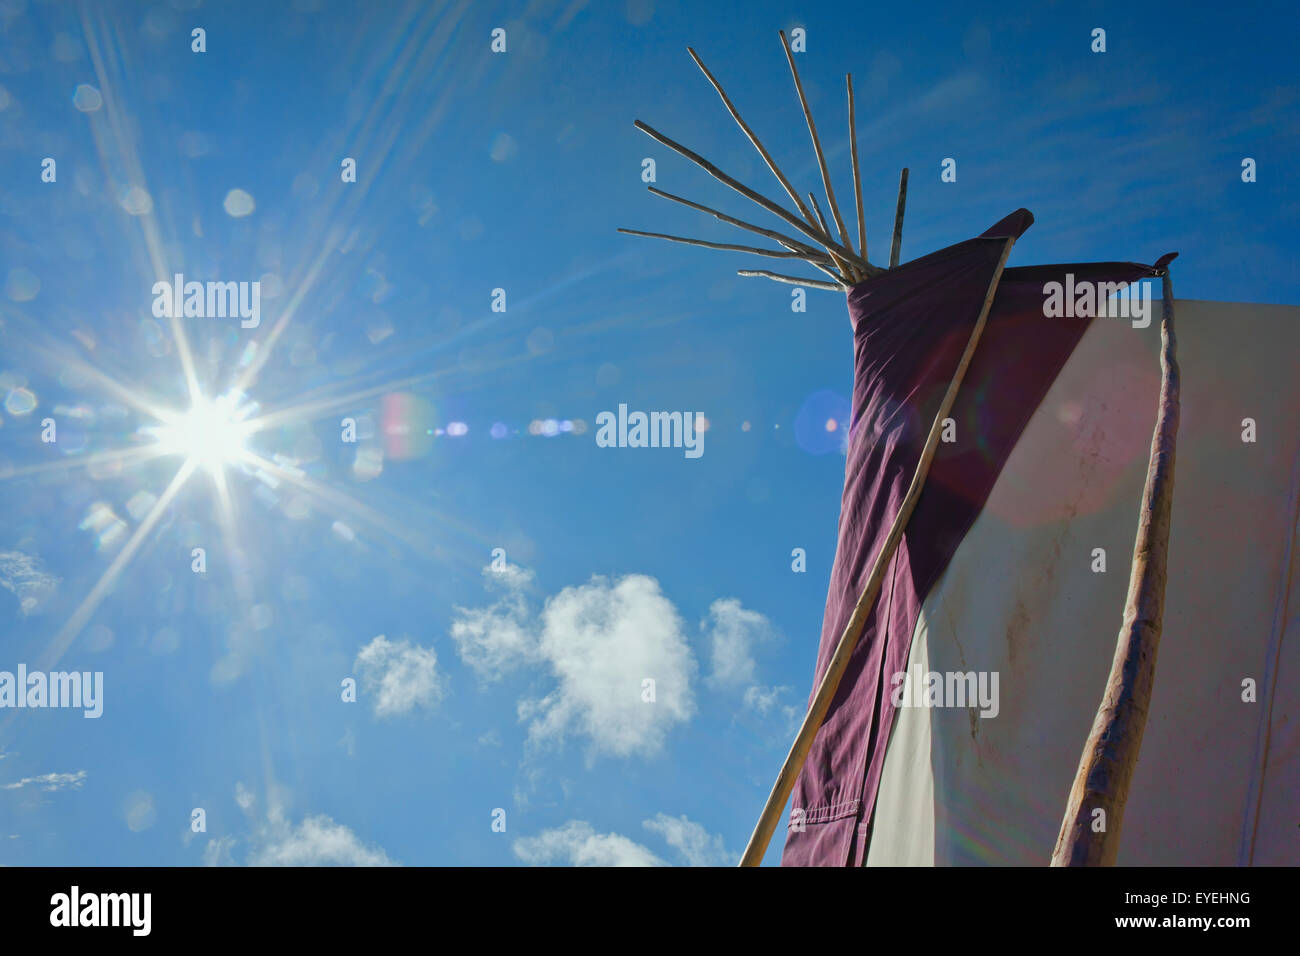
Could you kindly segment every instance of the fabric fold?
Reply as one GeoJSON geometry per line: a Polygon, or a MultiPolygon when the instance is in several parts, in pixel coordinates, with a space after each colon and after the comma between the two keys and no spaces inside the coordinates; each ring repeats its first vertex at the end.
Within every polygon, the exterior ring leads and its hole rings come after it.
{"type": "MultiPolygon", "coordinates": [[[[1091,315],[1047,317],[1046,289],[1050,283],[1131,283],[1160,273],[1171,256],[1154,266],[1121,262],[1050,265],[1004,269],[984,331],[949,416],[951,441],[941,442],[924,489],[796,786],[782,865],[862,865],[892,719],[888,676],[904,671],[921,604],[980,511],[1000,471],[1025,426],[1091,322],[1091,315]]],[[[839,528],[813,684],[819,681],[857,601],[863,583],[903,501],[934,418],[979,314],[1007,238],[1018,238],[1034,222],[1031,212],[1020,208],[977,237],[928,255],[855,285],[847,295],[855,349],[852,411],[839,528]]]]}

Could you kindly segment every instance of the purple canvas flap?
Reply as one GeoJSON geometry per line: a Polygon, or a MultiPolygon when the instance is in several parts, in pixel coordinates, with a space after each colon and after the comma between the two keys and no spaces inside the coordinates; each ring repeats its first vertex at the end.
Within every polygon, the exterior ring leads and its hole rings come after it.
{"type": "MultiPolygon", "coordinates": [[[[1004,269],[981,339],[950,413],[958,441],[940,444],[926,484],[798,781],[782,865],[860,865],[863,860],[893,714],[885,676],[905,670],[920,607],[980,511],[1015,443],[1092,320],[1088,318],[1047,318],[1044,285],[1072,274],[1074,282],[1130,282],[1160,274],[1161,268],[1133,263],[1089,263],[1004,269]]],[[[943,249],[860,283],[847,293],[855,348],[852,412],[836,553],[829,586],[814,680],[815,689],[854,609],[863,584],[904,499],[935,416],[980,313],[1006,239],[1022,235],[1034,218],[1021,208],[975,239],[943,249]]]]}

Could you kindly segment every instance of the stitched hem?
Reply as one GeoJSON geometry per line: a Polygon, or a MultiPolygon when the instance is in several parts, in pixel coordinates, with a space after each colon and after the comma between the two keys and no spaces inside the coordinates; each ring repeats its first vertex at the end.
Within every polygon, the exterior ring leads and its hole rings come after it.
{"type": "MultiPolygon", "coordinates": [[[[803,820],[804,825],[815,825],[833,822],[857,814],[861,807],[861,800],[839,802],[806,810],[803,820]]],[[[787,830],[793,829],[794,824],[793,821],[787,823],[787,830]]]]}

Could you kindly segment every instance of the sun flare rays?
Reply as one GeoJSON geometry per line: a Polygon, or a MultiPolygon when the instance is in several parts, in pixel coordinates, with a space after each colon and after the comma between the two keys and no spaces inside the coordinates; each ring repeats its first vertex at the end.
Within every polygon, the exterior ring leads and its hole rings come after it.
{"type": "MultiPolygon", "coordinates": [[[[144,341],[129,339],[130,288],[149,289],[158,280],[232,266],[236,256],[221,244],[222,230],[195,205],[149,163],[133,102],[145,72],[107,13],[89,9],[80,16],[90,65],[103,104],[89,124],[103,179],[117,190],[114,215],[127,211],[110,288],[114,307],[100,315],[68,315],[64,324],[1,302],[0,328],[23,347],[55,389],[99,395],[85,422],[59,420],[59,444],[37,447],[51,458],[0,466],[0,484],[51,488],[66,501],[88,502],[113,530],[91,542],[105,564],[92,565],[42,654],[52,667],[135,572],[152,561],[159,540],[171,547],[181,525],[200,527],[210,520],[223,555],[274,553],[265,518],[268,513],[300,532],[310,517],[333,547],[366,548],[379,538],[426,559],[471,565],[487,537],[420,497],[361,485],[379,475],[349,461],[353,448],[331,451],[329,434],[341,413],[365,420],[388,394],[480,375],[529,360],[528,351],[467,364],[455,352],[468,332],[437,341],[432,355],[409,350],[393,365],[381,357],[341,363],[335,353],[330,377],[316,374],[315,350],[329,348],[315,331],[351,307],[348,272],[376,243],[363,221],[375,179],[325,189],[282,234],[302,237],[255,267],[275,279],[267,325],[240,338],[185,311],[134,310],[144,341]],[[60,340],[49,330],[71,324],[76,342],[60,340]],[[289,353],[310,341],[311,360],[303,364],[289,353]],[[147,201],[127,206],[120,193],[127,188],[147,201]],[[80,435],[80,445],[63,442],[64,429],[80,435]]],[[[455,98],[448,89],[429,104],[418,89],[425,78],[451,75],[444,53],[461,19],[432,7],[412,10],[384,46],[395,55],[370,61],[356,82],[379,84],[387,93],[316,148],[317,158],[333,157],[345,143],[360,139],[377,144],[369,162],[393,170],[413,168],[455,98]]],[[[274,593],[228,558],[213,563],[229,585],[225,610],[274,601],[274,593]]],[[[384,460],[386,435],[373,431],[369,446],[355,448],[358,462],[364,451],[384,460]]],[[[181,569],[190,561],[187,543],[175,557],[181,569]]]]}

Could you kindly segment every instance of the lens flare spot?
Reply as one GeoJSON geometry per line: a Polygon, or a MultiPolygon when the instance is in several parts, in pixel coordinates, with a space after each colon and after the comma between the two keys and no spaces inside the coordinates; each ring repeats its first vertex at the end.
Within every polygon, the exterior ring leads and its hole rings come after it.
{"type": "Polygon", "coordinates": [[[352,468],[353,475],[357,480],[367,481],[377,477],[382,473],[384,456],[383,450],[375,446],[364,446],[357,449],[352,468]]]}
{"type": "Polygon", "coordinates": [[[804,451],[814,455],[822,455],[844,450],[848,429],[839,425],[848,421],[850,414],[849,401],[838,393],[826,389],[814,393],[806,399],[795,418],[794,429],[796,442],[804,451]]]}
{"type": "Polygon", "coordinates": [[[251,215],[255,209],[255,203],[253,197],[245,190],[236,188],[229,191],[223,202],[223,207],[226,213],[233,218],[242,218],[251,215]]]}
{"type": "Polygon", "coordinates": [[[496,134],[492,142],[490,150],[490,156],[493,161],[499,163],[506,162],[517,154],[517,143],[509,133],[502,131],[496,134]]]}
{"type": "Polygon", "coordinates": [[[95,548],[100,551],[111,550],[120,544],[126,536],[128,527],[124,521],[116,515],[109,504],[102,502],[94,502],[87,510],[86,514],[79,526],[79,530],[90,531],[95,540],[95,548]]]}
{"type": "Polygon", "coordinates": [[[75,89],[73,97],[73,103],[76,109],[84,113],[90,113],[98,111],[102,106],[102,96],[96,88],[87,84],[79,84],[75,89]]]}
{"type": "Polygon", "coordinates": [[[126,504],[126,509],[133,520],[139,522],[147,515],[157,501],[156,496],[147,491],[140,490],[130,497],[126,504]]]}
{"type": "Polygon", "coordinates": [[[394,328],[392,323],[387,316],[382,314],[373,317],[367,322],[366,335],[371,344],[378,344],[393,334],[394,328]]]}
{"type": "Polygon", "coordinates": [[[428,401],[415,395],[407,393],[391,393],[383,397],[381,428],[387,457],[397,460],[411,460],[428,454],[432,446],[431,432],[434,409],[428,401]]]}
{"type": "Polygon", "coordinates": [[[119,194],[119,203],[131,216],[144,216],[153,211],[153,203],[150,194],[140,186],[133,186],[122,189],[119,194]]]}
{"type": "Polygon", "coordinates": [[[30,270],[24,267],[18,267],[9,271],[5,285],[5,295],[14,302],[22,302],[34,300],[41,289],[41,283],[38,277],[30,270]]]}
{"type": "Polygon", "coordinates": [[[30,414],[37,406],[37,399],[34,393],[26,388],[18,387],[8,392],[4,404],[5,410],[15,417],[30,414]]]}

